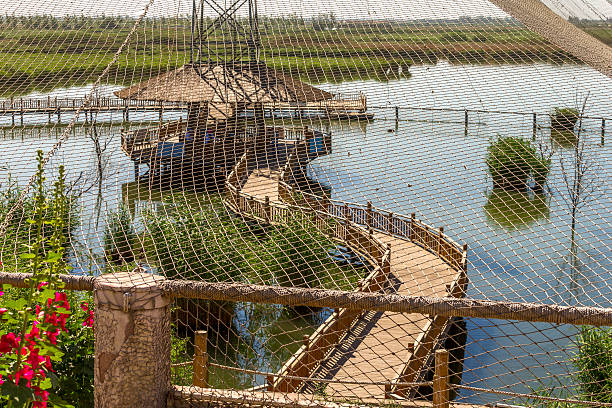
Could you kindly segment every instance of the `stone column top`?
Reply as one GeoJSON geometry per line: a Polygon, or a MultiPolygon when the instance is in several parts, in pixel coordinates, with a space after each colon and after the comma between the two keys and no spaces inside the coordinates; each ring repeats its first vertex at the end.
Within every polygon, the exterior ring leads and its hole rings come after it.
{"type": "Polygon", "coordinates": [[[105,274],[100,276],[95,279],[94,286],[95,295],[98,299],[99,303],[110,308],[122,310],[126,313],[135,310],[147,310],[154,309],[166,306],[170,302],[169,298],[163,295],[159,284],[166,279],[162,276],[149,273],[133,272],[118,272],[120,273],[105,274]]]}

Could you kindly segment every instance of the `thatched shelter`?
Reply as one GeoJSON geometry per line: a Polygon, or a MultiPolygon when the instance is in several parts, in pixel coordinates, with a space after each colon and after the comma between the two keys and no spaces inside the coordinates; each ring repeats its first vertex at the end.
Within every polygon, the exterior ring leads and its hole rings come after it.
{"type": "Polygon", "coordinates": [[[211,104],[242,104],[247,105],[259,103],[284,102],[314,102],[331,99],[332,94],[292,78],[272,69],[261,63],[236,63],[232,64],[205,65],[191,64],[185,65],[175,70],[165,73],[141,83],[116,92],[117,96],[124,99],[194,103],[207,102],[211,104]]]}

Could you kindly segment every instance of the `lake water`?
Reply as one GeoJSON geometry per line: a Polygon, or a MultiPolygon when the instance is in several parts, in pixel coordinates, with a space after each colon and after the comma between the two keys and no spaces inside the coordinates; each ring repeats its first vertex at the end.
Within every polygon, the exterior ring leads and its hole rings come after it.
{"type": "MultiPolygon", "coordinates": [[[[611,142],[600,145],[600,120],[587,120],[584,124],[588,158],[596,165],[592,175],[599,193],[581,208],[578,218],[578,266],[570,266],[570,219],[561,163],[569,163],[574,149],[571,143],[551,137],[547,116],[539,115],[536,142],[553,153],[549,189],[543,197],[532,194],[494,194],[484,161],[489,139],[499,134],[532,137],[532,115],[470,113],[468,133],[464,134],[464,112],[419,111],[411,108],[444,108],[549,113],[555,106],[577,106],[588,95],[585,114],[612,118],[612,81],[585,66],[563,65],[454,66],[442,61],[436,65],[411,67],[412,78],[384,83],[369,81],[319,85],[334,92],[366,92],[370,109],[377,116],[373,122],[320,122],[313,125],[333,132],[333,153],[310,163],[310,176],[330,186],[334,198],[363,203],[369,200],[377,207],[402,214],[414,213],[432,226],[445,226],[445,232],[457,241],[469,243],[469,296],[482,299],[540,302],[569,305],[612,306],[610,249],[612,242],[612,205],[609,194],[611,142]],[[399,121],[395,120],[395,106],[399,106],[399,121]]],[[[526,392],[543,384],[571,382],[573,343],[577,329],[571,326],[474,319],[467,319],[468,334],[462,382],[467,385],[526,392]]],[[[81,196],[81,225],[76,229],[77,245],[101,254],[105,213],[117,209],[128,184],[134,181],[133,166],[120,149],[120,123],[98,126],[102,144],[108,143],[104,155],[106,163],[102,200],[97,197],[94,145],[84,126],[78,126],[52,160],[51,168],[65,163],[71,180],[90,190],[81,196]]],[[[279,312],[262,312],[267,318],[254,318],[249,305],[237,308],[236,327],[245,327],[220,353],[246,367],[265,370],[279,367],[303,334],[311,332],[323,316],[305,320],[279,312]],[[279,335],[288,325],[293,327],[279,350],[279,335]]],[[[63,128],[0,128],[0,181],[9,174],[23,185],[35,170],[35,150],[50,150],[63,128]]],[[[499,396],[460,391],[461,399],[477,402],[500,400],[499,396]]],[[[77,272],[103,267],[87,255],[76,261],[77,272]]],[[[82,96],[88,87],[55,90],[51,96],[82,96]]],[[[234,385],[249,386],[254,380],[223,373],[225,385],[231,376],[234,385]]],[[[157,114],[130,115],[132,120],[145,123],[158,121],[157,114]]],[[[121,114],[98,116],[98,122],[121,122],[121,114]]],[[[26,117],[26,124],[44,123],[48,117],[26,117]]],[[[101,95],[108,96],[116,87],[104,87],[101,95]]],[[[0,126],[10,126],[10,118],[0,118],[0,126]]],[[[179,114],[167,114],[165,121],[177,118],[179,114]]]]}

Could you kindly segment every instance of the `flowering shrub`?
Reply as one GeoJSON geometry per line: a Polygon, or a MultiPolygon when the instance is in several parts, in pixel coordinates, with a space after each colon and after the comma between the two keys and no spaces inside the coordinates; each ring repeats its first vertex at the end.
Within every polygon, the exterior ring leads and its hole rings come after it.
{"type": "MultiPolygon", "coordinates": [[[[32,278],[27,280],[27,289],[16,292],[18,296],[8,296],[0,289],[0,317],[2,324],[0,331],[0,405],[10,407],[46,407],[50,401],[56,406],[69,406],[50,391],[58,381],[54,367],[56,363],[61,363],[63,354],[60,340],[70,328],[68,322],[72,311],[68,294],[63,291],[64,286],[58,275],[71,271],[65,256],[65,215],[68,204],[65,193],[65,175],[63,167],[59,168],[59,173],[51,199],[45,194],[43,170],[42,152],[38,151],[38,170],[36,175],[33,216],[27,221],[30,225],[32,238],[21,258],[27,265],[27,271],[33,274],[32,278]]],[[[83,303],[86,320],[82,323],[88,330],[92,325],[92,316],[87,303],[83,303]]]]}

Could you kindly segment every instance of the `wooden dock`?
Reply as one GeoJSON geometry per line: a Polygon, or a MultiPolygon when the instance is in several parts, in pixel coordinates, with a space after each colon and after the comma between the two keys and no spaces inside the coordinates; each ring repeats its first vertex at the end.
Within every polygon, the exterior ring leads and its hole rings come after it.
{"type": "MultiPolygon", "coordinates": [[[[62,115],[71,114],[80,109],[82,113],[89,114],[104,112],[120,112],[125,122],[130,121],[130,113],[139,112],[158,112],[160,123],[164,112],[186,112],[189,107],[187,103],[131,100],[109,97],[92,97],[88,105],[85,105],[86,98],[62,98],[50,96],[46,98],[13,98],[0,100],[0,115],[11,115],[13,127],[18,122],[23,126],[25,114],[46,114],[50,124],[52,117],[56,117],[57,121],[61,123],[62,115]]],[[[333,120],[368,120],[373,119],[373,114],[367,112],[367,98],[361,93],[355,94],[336,94],[333,99],[316,102],[300,103],[285,103],[277,102],[264,104],[264,111],[267,117],[289,117],[294,118],[317,117],[333,120]]]]}
{"type": "MultiPolygon", "coordinates": [[[[334,231],[323,231],[366,258],[374,268],[355,290],[442,297],[463,297],[467,287],[466,260],[467,247],[458,245],[447,237],[441,229],[435,229],[417,220],[415,216],[406,217],[374,209],[371,205],[361,206],[322,198],[298,189],[291,182],[311,158],[308,139],[314,137],[314,132],[306,130],[303,139],[289,144],[276,143],[274,151],[247,152],[239,161],[226,182],[227,203],[235,211],[262,222],[279,223],[291,212],[313,213],[320,221],[321,228],[327,228],[325,220],[334,219],[339,222],[334,231]]],[[[449,328],[449,319],[435,316],[374,312],[358,313],[338,308],[304,344],[279,372],[268,377],[267,391],[317,393],[323,385],[325,395],[348,399],[379,399],[407,397],[413,395],[415,388],[405,384],[421,381],[441,337],[449,328]],[[351,380],[374,384],[358,387],[350,384],[351,380]],[[332,380],[324,384],[317,384],[316,379],[332,380]],[[314,379],[305,382],[294,377],[314,379]]],[[[331,148],[331,139],[326,139],[327,148],[323,154],[331,148]]]]}

